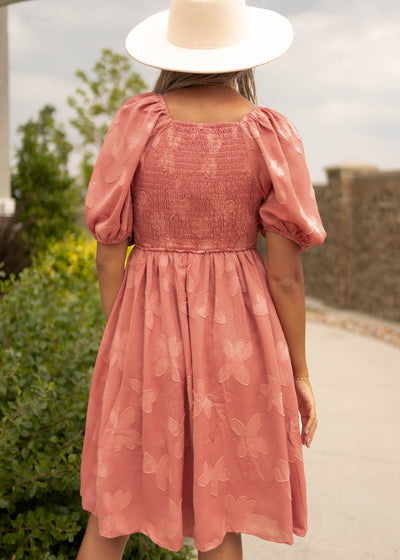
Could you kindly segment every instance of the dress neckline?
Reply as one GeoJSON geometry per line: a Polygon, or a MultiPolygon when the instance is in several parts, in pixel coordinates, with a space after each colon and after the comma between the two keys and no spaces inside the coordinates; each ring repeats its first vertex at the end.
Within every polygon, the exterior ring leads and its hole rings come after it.
{"type": "Polygon", "coordinates": [[[158,95],[164,107],[166,116],[170,122],[180,125],[192,126],[197,127],[218,127],[239,126],[247,120],[254,113],[259,109],[259,106],[254,107],[252,110],[247,113],[238,121],[227,121],[204,123],[205,122],[184,121],[173,118],[170,113],[167,103],[163,94],[155,94],[158,95]]]}

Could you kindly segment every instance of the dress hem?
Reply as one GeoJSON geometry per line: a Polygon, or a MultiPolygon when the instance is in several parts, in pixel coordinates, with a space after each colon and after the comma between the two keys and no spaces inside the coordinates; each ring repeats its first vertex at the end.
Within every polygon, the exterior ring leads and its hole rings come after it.
{"type": "MultiPolygon", "coordinates": [[[[206,548],[198,548],[194,542],[194,546],[197,551],[204,552],[210,551],[218,547],[223,541],[227,532],[232,532],[245,534],[257,537],[270,542],[275,542],[278,544],[294,545],[293,535],[290,541],[277,538],[263,534],[257,531],[252,531],[248,529],[241,529],[238,525],[238,527],[229,526],[229,527],[218,541],[212,543],[206,548]]],[[[195,541],[193,534],[188,534],[186,533],[182,534],[182,546],[179,548],[169,548],[170,545],[163,544],[160,539],[156,539],[150,535],[148,530],[142,527],[140,528],[135,528],[126,533],[117,532],[117,534],[102,534],[99,528],[99,535],[106,538],[114,538],[122,536],[131,535],[137,533],[142,533],[152,540],[152,542],[158,546],[174,552],[178,552],[184,547],[183,538],[190,538],[195,541]]],[[[300,537],[305,537],[307,533],[307,530],[293,528],[293,534],[300,537]]],[[[83,508],[86,512],[87,511],[97,518],[97,513],[95,513],[89,509],[83,508]]]]}

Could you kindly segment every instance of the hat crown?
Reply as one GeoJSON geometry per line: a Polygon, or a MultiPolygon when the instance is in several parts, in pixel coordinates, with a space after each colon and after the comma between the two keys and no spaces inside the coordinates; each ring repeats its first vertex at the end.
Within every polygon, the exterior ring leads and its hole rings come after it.
{"type": "Polygon", "coordinates": [[[192,49],[211,49],[228,47],[237,44],[247,37],[247,23],[246,0],[171,0],[167,32],[167,38],[170,43],[181,48],[192,49]]]}

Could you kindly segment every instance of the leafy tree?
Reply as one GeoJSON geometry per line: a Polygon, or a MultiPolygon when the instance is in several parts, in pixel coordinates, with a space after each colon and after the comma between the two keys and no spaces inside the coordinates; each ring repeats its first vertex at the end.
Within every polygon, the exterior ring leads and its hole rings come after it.
{"type": "Polygon", "coordinates": [[[74,109],[76,116],[70,122],[80,135],[82,141],[81,145],[82,157],[80,164],[80,170],[83,186],[88,185],[93,168],[94,157],[99,151],[104,140],[105,135],[117,110],[127,99],[144,91],[148,87],[139,74],[133,71],[129,57],[114,52],[110,49],[103,49],[101,58],[95,64],[92,70],[93,77],[82,70],[77,70],[76,75],[81,80],[81,86],[76,89],[75,96],[68,96],[68,104],[74,109]]]}
{"type": "Polygon", "coordinates": [[[44,250],[47,246],[50,240],[61,239],[65,233],[76,231],[78,227],[76,216],[77,211],[82,202],[82,198],[74,179],[69,173],[67,168],[69,155],[72,150],[72,145],[67,141],[65,133],[61,125],[56,124],[54,116],[55,108],[51,105],[45,105],[39,112],[37,119],[30,119],[27,123],[20,126],[18,131],[21,136],[20,144],[16,151],[16,166],[15,171],[12,175],[12,194],[17,202],[17,211],[18,221],[24,225],[24,238],[35,251],[44,250]]]}

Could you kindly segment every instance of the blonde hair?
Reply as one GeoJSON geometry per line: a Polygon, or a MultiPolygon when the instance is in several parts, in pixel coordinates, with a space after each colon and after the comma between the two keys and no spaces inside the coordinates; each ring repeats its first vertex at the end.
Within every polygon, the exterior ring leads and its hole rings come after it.
{"type": "Polygon", "coordinates": [[[213,84],[211,85],[223,84],[232,86],[236,88],[240,94],[254,104],[257,105],[257,99],[255,81],[253,68],[240,71],[215,74],[202,74],[179,72],[165,70],[161,70],[160,74],[153,89],[153,93],[162,94],[178,89],[198,85],[213,84]]]}

